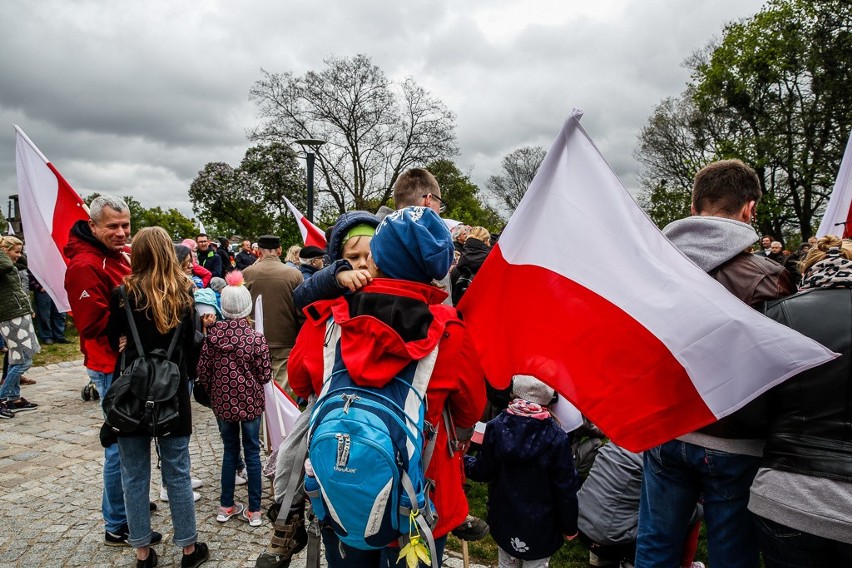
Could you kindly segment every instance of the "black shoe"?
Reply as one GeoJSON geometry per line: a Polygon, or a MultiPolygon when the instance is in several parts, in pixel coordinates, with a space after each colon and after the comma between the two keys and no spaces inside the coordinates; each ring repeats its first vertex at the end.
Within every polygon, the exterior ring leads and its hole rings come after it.
{"type": "MultiPolygon", "coordinates": [[[[117,532],[105,531],[104,544],[107,546],[118,547],[129,546],[127,540],[129,537],[129,528],[125,525],[117,532]]],[[[153,546],[159,544],[162,540],[162,534],[156,531],[152,531],[149,545],[153,546]]]]}
{"type": "Polygon", "coordinates": [[[72,342],[71,341],[63,337],[61,338],[55,339],[54,342],[58,344],[69,344],[72,342]]]}
{"type": "Polygon", "coordinates": [[[292,556],[273,554],[265,551],[256,558],[255,568],[289,568],[292,558],[292,556]]]}
{"type": "Polygon", "coordinates": [[[10,410],[8,408],[5,402],[0,402],[0,419],[10,419],[15,417],[15,414],[10,410]]]}
{"type": "Polygon", "coordinates": [[[190,554],[183,554],[181,561],[181,568],[195,568],[206,562],[209,558],[209,551],[207,545],[202,542],[196,542],[194,552],[190,554]]]}
{"type": "Polygon", "coordinates": [[[471,515],[468,515],[463,523],[454,529],[452,530],[452,534],[458,538],[465,541],[475,541],[480,540],[486,536],[489,532],[489,525],[484,521],[471,515]]]}
{"type": "Polygon", "coordinates": [[[145,560],[141,560],[137,559],[136,564],[136,568],[155,568],[158,564],[158,560],[157,555],[154,549],[150,548],[149,551],[149,556],[145,560]]]}

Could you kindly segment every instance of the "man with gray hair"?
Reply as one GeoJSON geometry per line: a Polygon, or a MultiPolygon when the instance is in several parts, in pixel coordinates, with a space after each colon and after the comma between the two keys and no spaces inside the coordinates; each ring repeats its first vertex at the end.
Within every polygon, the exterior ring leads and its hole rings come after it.
{"type": "MultiPolygon", "coordinates": [[[[65,278],[65,287],[80,339],[80,345],[87,373],[102,400],[112,381],[118,355],[109,344],[106,333],[111,292],[131,272],[128,241],[131,229],[129,208],[122,199],[102,194],[92,201],[89,207],[90,220],[80,220],[72,226],[64,254],[69,260],[65,278]]],[[[108,546],[126,546],[129,533],[125,509],[118,444],[113,444],[104,451],[102,512],[105,524],[104,544],[108,546]]],[[[163,536],[153,531],[151,544],[157,544],[163,536]]]]}

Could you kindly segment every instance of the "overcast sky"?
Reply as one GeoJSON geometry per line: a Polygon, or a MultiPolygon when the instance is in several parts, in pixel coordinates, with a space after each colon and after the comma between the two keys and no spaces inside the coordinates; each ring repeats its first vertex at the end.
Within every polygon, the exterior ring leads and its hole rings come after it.
{"type": "Polygon", "coordinates": [[[1,0],[0,9],[0,197],[5,215],[8,195],[16,193],[14,124],[18,124],[81,195],[97,192],[133,196],[145,206],[175,207],[192,217],[187,188],[207,162],[223,161],[237,167],[249,145],[245,132],[257,123],[256,106],[248,100],[248,91],[264,69],[271,72],[319,70],[326,56],[365,53],[395,81],[411,76],[456,113],[459,154],[455,161],[483,189],[488,176],[498,173],[501,157],[523,145],[549,146],[573,106],[584,108],[583,125],[626,186],[634,190],[639,166],[633,157],[639,131],[660,99],[680,93],[689,77],[682,60],[720,35],[725,23],[755,14],[763,3],[757,0],[579,0],[533,1],[505,0],[432,1],[338,0],[321,2],[204,0],[187,1],[1,0]]]}

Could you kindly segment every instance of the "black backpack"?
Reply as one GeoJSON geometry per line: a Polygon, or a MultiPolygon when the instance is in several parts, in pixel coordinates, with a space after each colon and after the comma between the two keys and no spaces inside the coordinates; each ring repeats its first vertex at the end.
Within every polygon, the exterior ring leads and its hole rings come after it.
{"type": "Polygon", "coordinates": [[[104,396],[103,407],[106,422],[112,430],[120,434],[137,434],[146,433],[153,437],[168,436],[178,428],[180,423],[178,392],[181,377],[179,367],[171,358],[182,329],[182,321],[175,330],[167,352],[157,348],[146,354],[143,349],[128,300],[124,286],[120,286],[120,291],[126,308],[128,323],[139,355],[128,367],[124,367],[124,355],[122,355],[122,373],[111,385],[104,396]]]}

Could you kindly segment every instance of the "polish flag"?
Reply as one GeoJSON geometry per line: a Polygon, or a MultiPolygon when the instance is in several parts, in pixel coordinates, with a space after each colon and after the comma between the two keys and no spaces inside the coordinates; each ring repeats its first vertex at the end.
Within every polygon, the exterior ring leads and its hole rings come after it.
{"type": "Polygon", "coordinates": [[[88,219],[88,207],[57,170],[16,124],[16,162],[18,195],[24,238],[26,245],[28,268],[43,286],[61,312],[71,311],[64,285],[67,261],[62,252],[67,243],[71,226],[78,221],[88,219]]]}
{"type": "Polygon", "coordinates": [[[804,370],[821,364],[838,356],[821,345],[769,319],[741,302],[678,251],[635,203],[578,122],[583,111],[573,111],[514,214],[459,306],[479,354],[487,377],[496,388],[505,388],[514,374],[534,375],[553,387],[618,444],[636,453],[697,429],[731,413],[767,389],[804,370]]]}
{"type": "MultiPolygon", "coordinates": [[[[286,391],[273,380],[264,384],[265,404],[265,421],[269,447],[277,450],[281,443],[293,429],[296,421],[301,413],[299,407],[286,391]]],[[[258,296],[255,301],[254,318],[256,332],[263,334],[264,330],[262,296],[258,296]]]]}
{"type": "Polygon", "coordinates": [[[836,235],[845,238],[852,236],[852,132],[850,135],[829,202],[816,235],[819,238],[829,235],[836,235]]]}
{"type": "Polygon", "coordinates": [[[284,197],[285,202],[295,218],[305,246],[316,246],[320,248],[326,248],[327,244],[324,233],[321,229],[311,222],[300,212],[296,208],[288,198],[284,197]]]}

